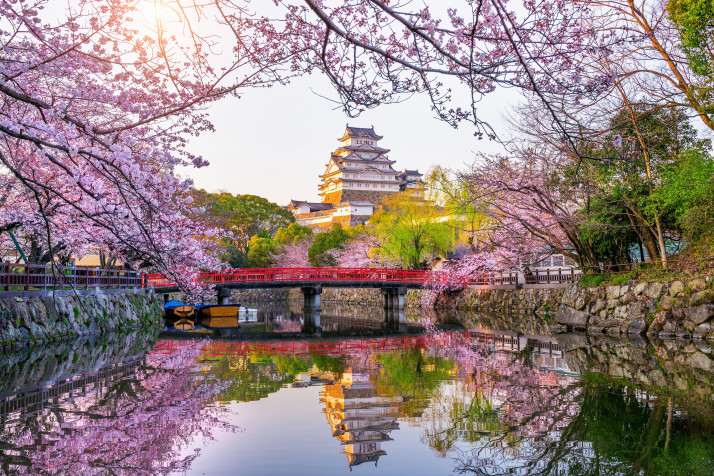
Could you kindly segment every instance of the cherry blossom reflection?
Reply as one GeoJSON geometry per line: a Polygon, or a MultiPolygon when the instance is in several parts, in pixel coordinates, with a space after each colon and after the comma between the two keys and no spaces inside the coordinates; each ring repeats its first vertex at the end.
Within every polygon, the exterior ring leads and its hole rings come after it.
{"type": "Polygon", "coordinates": [[[108,378],[96,384],[93,392],[84,392],[41,410],[35,417],[6,422],[0,429],[0,439],[3,443],[0,459],[3,472],[25,474],[115,474],[154,475],[188,470],[200,451],[186,452],[189,442],[198,438],[209,440],[217,430],[234,431],[235,427],[227,422],[225,407],[214,404],[215,398],[225,387],[196,364],[203,344],[184,345],[173,353],[149,354],[128,374],[108,378]]]}

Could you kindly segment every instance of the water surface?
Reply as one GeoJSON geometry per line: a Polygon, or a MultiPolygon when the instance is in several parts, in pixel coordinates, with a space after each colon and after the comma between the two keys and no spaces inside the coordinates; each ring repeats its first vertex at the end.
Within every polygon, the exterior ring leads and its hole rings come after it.
{"type": "Polygon", "coordinates": [[[678,474],[697,475],[714,474],[714,412],[712,351],[705,343],[614,339],[573,334],[551,335],[539,320],[498,316],[456,316],[480,328],[469,333],[455,327],[423,333],[413,320],[409,328],[379,325],[379,309],[320,319],[333,327],[304,333],[304,315],[273,308],[261,313],[260,331],[207,341],[194,338],[132,334],[72,342],[0,356],[0,474],[260,474],[328,475],[353,473],[374,475],[457,474],[678,474]],[[372,317],[361,336],[359,321],[368,312],[372,317]]]}

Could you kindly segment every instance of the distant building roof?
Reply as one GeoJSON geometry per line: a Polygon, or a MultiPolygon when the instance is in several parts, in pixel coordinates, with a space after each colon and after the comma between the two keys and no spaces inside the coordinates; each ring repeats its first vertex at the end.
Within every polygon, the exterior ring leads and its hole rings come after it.
{"type": "Polygon", "coordinates": [[[310,208],[310,212],[325,210],[333,209],[334,205],[331,203],[309,202],[305,202],[310,208]]]}
{"type": "Polygon", "coordinates": [[[299,208],[304,205],[306,205],[309,207],[309,211],[312,212],[333,209],[334,205],[330,203],[311,202],[295,200],[291,200],[287,208],[291,209],[295,209],[299,208]]]}
{"type": "Polygon", "coordinates": [[[348,205],[363,206],[374,206],[376,205],[368,201],[346,201],[341,204],[341,205],[350,204],[348,205]]]}
{"type": "Polygon", "coordinates": [[[350,126],[347,123],[345,132],[342,138],[337,140],[344,140],[348,138],[355,137],[370,137],[378,140],[382,139],[382,136],[377,135],[374,130],[373,125],[369,128],[363,128],[350,126]]]}

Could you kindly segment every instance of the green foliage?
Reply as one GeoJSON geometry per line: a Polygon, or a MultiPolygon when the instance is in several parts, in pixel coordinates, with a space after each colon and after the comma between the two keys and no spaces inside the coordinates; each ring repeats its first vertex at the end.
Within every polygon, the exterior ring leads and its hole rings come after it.
{"type": "Polygon", "coordinates": [[[261,268],[270,267],[274,261],[271,255],[275,250],[276,244],[272,238],[260,237],[256,235],[249,240],[249,249],[246,258],[246,263],[247,267],[256,268],[261,268]]]}
{"type": "Polygon", "coordinates": [[[614,285],[623,285],[634,277],[634,272],[628,272],[630,273],[618,274],[616,275],[611,278],[610,282],[614,285]]]}
{"type": "MultiPolygon", "coordinates": [[[[654,400],[642,400],[628,385],[626,381],[613,379],[602,375],[587,373],[581,400],[580,411],[568,429],[569,437],[582,441],[588,441],[598,457],[593,459],[590,464],[596,465],[588,471],[577,471],[576,474],[600,474],[606,463],[609,470],[607,474],[705,475],[711,473],[710,469],[714,463],[714,444],[711,431],[697,426],[691,427],[685,419],[668,415],[667,397],[661,397],[654,400]]],[[[583,465],[589,464],[582,460],[583,465]]]]}
{"type": "Polygon", "coordinates": [[[336,266],[336,256],[330,251],[343,249],[344,245],[356,232],[355,230],[345,229],[338,223],[335,223],[331,230],[317,234],[314,239],[312,245],[308,250],[308,260],[312,266],[322,267],[336,266]]]}
{"type": "Polygon", "coordinates": [[[710,233],[714,228],[714,159],[703,150],[691,149],[683,152],[676,163],[669,164],[663,172],[661,185],[653,194],[649,204],[649,209],[656,213],[669,214],[674,217],[675,224],[682,232],[686,239],[693,242],[710,233]]]}
{"type": "Polygon", "coordinates": [[[706,112],[710,114],[714,112],[714,51],[711,46],[714,35],[714,2],[710,0],[670,0],[668,6],[669,15],[679,31],[682,49],[687,57],[691,69],[700,79],[694,92],[697,101],[703,105],[706,112]]]}
{"type": "Polygon", "coordinates": [[[454,239],[454,230],[446,218],[445,211],[441,209],[432,202],[416,199],[408,193],[399,193],[386,199],[383,208],[375,213],[370,221],[372,229],[378,239],[382,243],[380,253],[386,261],[400,262],[403,266],[414,269],[424,268],[426,261],[436,256],[445,254],[453,249],[454,239]]]}
{"type": "Polygon", "coordinates": [[[313,231],[309,228],[296,223],[292,223],[287,226],[280,228],[276,233],[274,239],[278,245],[296,244],[304,240],[309,239],[313,236],[313,231]]]}
{"type": "Polygon", "coordinates": [[[605,275],[585,274],[580,279],[578,285],[582,287],[593,287],[601,285],[605,280],[605,275]]]}
{"type": "Polygon", "coordinates": [[[250,266],[250,259],[246,256],[249,252],[250,239],[257,235],[263,238],[269,238],[281,228],[295,222],[291,212],[264,198],[253,195],[232,195],[228,193],[209,193],[203,190],[194,190],[193,196],[196,203],[203,206],[205,211],[200,218],[215,227],[229,231],[233,235],[229,238],[223,238],[220,243],[223,249],[223,257],[231,266],[236,268],[250,266]]]}
{"type": "Polygon", "coordinates": [[[420,415],[429,404],[431,399],[439,393],[441,383],[450,378],[449,372],[454,366],[453,362],[442,358],[426,356],[417,348],[404,351],[380,354],[376,356],[376,360],[381,366],[378,373],[374,376],[373,383],[380,394],[405,396],[405,400],[401,410],[408,417],[420,415]]]}
{"type": "Polygon", "coordinates": [[[612,195],[602,195],[592,199],[589,205],[589,209],[585,216],[580,228],[582,240],[588,244],[592,251],[596,262],[615,263],[629,262],[629,251],[632,246],[639,244],[638,235],[632,227],[627,215],[627,211],[619,197],[612,195]]]}

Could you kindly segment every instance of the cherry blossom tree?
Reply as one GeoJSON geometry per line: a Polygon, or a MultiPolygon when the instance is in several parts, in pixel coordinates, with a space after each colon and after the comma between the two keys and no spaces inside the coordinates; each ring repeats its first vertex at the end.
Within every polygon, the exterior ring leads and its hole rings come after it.
{"type": "Polygon", "coordinates": [[[534,91],[545,100],[554,92],[585,97],[598,93],[608,79],[585,73],[596,52],[605,48],[610,43],[589,25],[589,5],[560,0],[526,0],[512,11],[504,0],[466,0],[441,11],[423,3],[409,2],[392,3],[380,0],[360,0],[354,1],[280,0],[280,5],[286,7],[285,30],[290,32],[286,39],[294,50],[300,52],[295,58],[297,68],[308,71],[316,69],[325,73],[336,88],[341,102],[349,115],[357,115],[364,109],[404,99],[416,92],[427,94],[435,111],[440,118],[455,126],[465,119],[477,125],[477,135],[494,137],[494,132],[477,114],[476,106],[480,98],[500,87],[513,87],[534,91]],[[466,103],[455,103],[461,95],[454,92],[457,87],[465,87],[466,103]]]}
{"type": "Polygon", "coordinates": [[[29,2],[0,1],[0,230],[12,230],[22,225],[22,233],[37,237],[49,251],[59,245],[70,254],[104,251],[132,266],[149,266],[187,283],[186,275],[201,267],[215,268],[218,264],[205,249],[215,231],[190,218],[200,211],[191,203],[190,182],[175,175],[177,166],[202,167],[207,161],[186,151],[188,138],[213,129],[202,108],[214,101],[245,88],[268,85],[279,77],[286,79],[292,74],[279,66],[292,53],[277,43],[257,44],[250,25],[242,25],[243,5],[229,0],[211,2],[80,0],[67,4],[50,0],[36,0],[29,2]],[[233,55],[219,57],[219,48],[227,48],[233,55]]]}
{"type": "Polygon", "coordinates": [[[279,248],[278,252],[271,254],[271,258],[273,259],[273,267],[288,268],[294,268],[309,267],[311,266],[308,259],[308,250],[312,244],[312,239],[305,239],[294,243],[289,243],[284,245],[279,248]]]}
{"type": "Polygon", "coordinates": [[[134,378],[112,383],[84,396],[76,396],[69,401],[62,403],[56,411],[46,410],[39,415],[22,423],[7,425],[0,429],[5,449],[24,456],[9,462],[10,472],[21,471],[22,467],[30,468],[32,473],[53,474],[135,474],[142,475],[169,474],[188,470],[199,452],[185,453],[185,449],[191,439],[199,437],[210,439],[216,430],[234,431],[235,427],[225,420],[226,407],[211,405],[225,388],[225,383],[210,380],[196,365],[203,346],[199,343],[189,343],[170,353],[156,353],[148,355],[134,378]]]}

